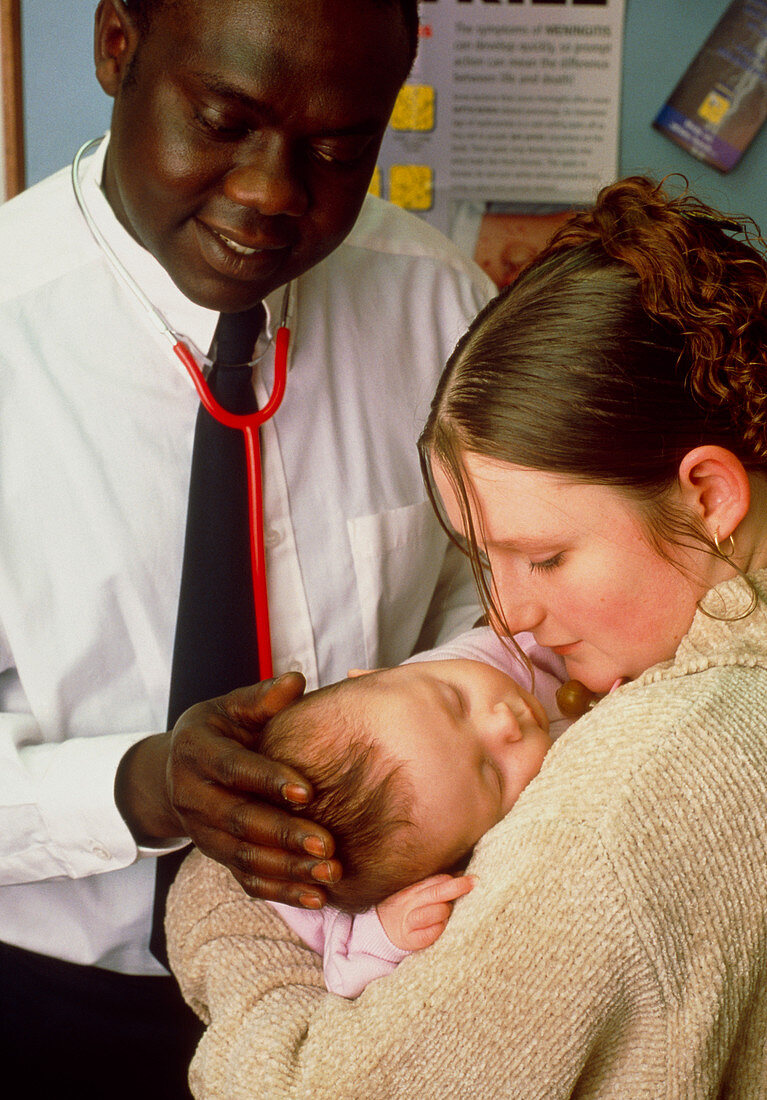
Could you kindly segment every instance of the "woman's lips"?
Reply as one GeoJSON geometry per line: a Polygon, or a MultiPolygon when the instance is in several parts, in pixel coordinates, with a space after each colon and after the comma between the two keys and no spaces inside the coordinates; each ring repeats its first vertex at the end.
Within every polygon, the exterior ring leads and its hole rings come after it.
{"type": "Polygon", "coordinates": [[[565,657],[571,654],[576,649],[580,642],[577,641],[561,645],[549,645],[548,648],[558,655],[565,657]]]}

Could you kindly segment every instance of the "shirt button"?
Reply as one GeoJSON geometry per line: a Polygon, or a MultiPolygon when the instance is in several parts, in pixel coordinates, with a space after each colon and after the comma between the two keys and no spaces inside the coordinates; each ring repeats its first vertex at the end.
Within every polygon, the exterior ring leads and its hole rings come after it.
{"type": "Polygon", "coordinates": [[[276,547],[282,540],[282,535],[278,528],[270,528],[265,535],[265,546],[270,549],[276,547]]]}
{"type": "Polygon", "coordinates": [[[91,846],[91,852],[98,858],[104,861],[107,861],[111,859],[111,853],[104,847],[100,844],[94,842],[91,846]]]}

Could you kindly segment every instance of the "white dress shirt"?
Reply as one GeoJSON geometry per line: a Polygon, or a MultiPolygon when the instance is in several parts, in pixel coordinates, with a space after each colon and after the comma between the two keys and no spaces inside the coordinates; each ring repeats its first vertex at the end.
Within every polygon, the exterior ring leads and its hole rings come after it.
{"type": "MultiPolygon", "coordinates": [[[[0,711],[0,940],[57,957],[134,973],[162,972],[147,948],[155,863],[138,857],[136,844],[114,805],[115,768],[130,744],[165,727],[194,424],[199,400],[184,369],[98,249],[77,209],[66,170],[0,207],[0,711]]],[[[349,667],[390,665],[468,626],[477,614],[472,583],[458,552],[448,545],[426,500],[414,446],[439,374],[452,346],[494,288],[442,236],[404,212],[370,197],[349,237],[333,254],[293,284],[290,366],[286,396],[276,418],[262,430],[268,579],[275,672],[300,668],[310,687],[344,677],[349,667]]],[[[88,208],[122,262],[173,327],[207,351],[218,315],[185,300],[160,265],[119,226],[100,188],[104,147],[82,167],[88,208]]],[[[285,292],[270,296],[256,394],[263,405],[273,378],[273,336],[285,292]]]]}

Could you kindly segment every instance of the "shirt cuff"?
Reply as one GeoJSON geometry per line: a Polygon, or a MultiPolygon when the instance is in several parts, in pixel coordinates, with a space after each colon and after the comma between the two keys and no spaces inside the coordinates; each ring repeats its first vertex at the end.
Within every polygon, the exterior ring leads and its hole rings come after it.
{"type": "Polygon", "coordinates": [[[88,738],[75,738],[59,744],[31,747],[26,754],[27,766],[38,772],[40,797],[39,805],[46,835],[45,846],[68,877],[78,878],[123,868],[135,862],[138,856],[136,841],[116,806],[114,795],[115,776],[120,762],[130,747],[148,735],[141,733],[88,738]]]}

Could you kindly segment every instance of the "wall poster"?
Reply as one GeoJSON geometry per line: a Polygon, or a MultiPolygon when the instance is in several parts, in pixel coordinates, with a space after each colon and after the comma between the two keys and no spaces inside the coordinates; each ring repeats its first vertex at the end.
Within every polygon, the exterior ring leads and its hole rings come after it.
{"type": "Polygon", "coordinates": [[[499,284],[510,279],[526,252],[535,251],[572,209],[592,202],[597,189],[617,175],[619,109],[625,0],[421,0],[421,37],[415,66],[397,101],[381,152],[373,189],[395,203],[419,213],[475,255],[499,284]],[[507,263],[497,252],[501,238],[511,241],[514,258],[507,263]]]}

